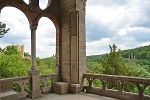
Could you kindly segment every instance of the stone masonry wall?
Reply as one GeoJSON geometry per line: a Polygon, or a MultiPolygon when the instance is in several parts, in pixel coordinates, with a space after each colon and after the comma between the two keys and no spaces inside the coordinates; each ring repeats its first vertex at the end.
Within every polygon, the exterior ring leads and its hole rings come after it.
{"type": "MultiPolygon", "coordinates": [[[[62,81],[66,82],[70,82],[71,80],[71,75],[75,80],[78,79],[78,82],[74,81],[76,83],[83,83],[81,82],[83,78],[83,73],[86,73],[86,48],[85,25],[85,1],[87,0],[62,0],[60,1],[61,9],[61,23],[62,29],[61,27],[62,35],[62,51],[61,55],[60,55],[62,59],[61,64],[61,76],[62,81]],[[74,16],[76,17],[77,15],[77,20],[73,20],[77,22],[78,22],[73,32],[73,37],[71,32],[72,31],[71,26],[71,25],[74,26],[72,23],[71,16],[72,16],[71,13],[75,11],[78,14],[74,16]],[[75,71],[77,70],[77,73],[69,73],[72,72],[71,69],[71,68],[76,70],[72,70],[75,71]],[[72,45],[77,45],[77,47],[73,47],[72,45]],[[76,31],[76,35],[74,35],[74,31],[76,31]],[[76,49],[76,50],[71,49],[72,47],[76,49]],[[74,55],[75,57],[70,57],[74,55]],[[73,54],[74,52],[76,54],[73,54]],[[71,65],[74,64],[76,65],[71,65]],[[71,53],[72,51],[73,53],[71,53]],[[74,68],[75,67],[77,68],[74,68]],[[72,75],[73,74],[75,75],[72,75]]],[[[76,24],[75,22],[74,24],[76,24]]]]}

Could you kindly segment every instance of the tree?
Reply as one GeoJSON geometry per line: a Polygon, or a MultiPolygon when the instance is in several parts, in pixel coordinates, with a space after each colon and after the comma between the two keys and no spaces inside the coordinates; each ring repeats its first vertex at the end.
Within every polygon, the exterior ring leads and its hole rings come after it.
{"type": "Polygon", "coordinates": [[[103,71],[104,74],[119,75],[124,75],[125,73],[124,74],[126,67],[125,63],[122,57],[121,56],[121,51],[119,50],[120,51],[116,51],[117,46],[115,44],[112,46],[109,45],[110,49],[110,53],[106,55],[108,56],[106,58],[102,60],[102,66],[104,69],[104,73],[103,71]]]}
{"type": "Polygon", "coordinates": [[[31,55],[27,52],[24,52],[24,56],[29,56],[31,55]]]}
{"type": "Polygon", "coordinates": [[[0,47],[0,53],[3,53],[4,51],[4,49],[0,47]]]}
{"type": "Polygon", "coordinates": [[[4,54],[9,55],[19,54],[19,53],[16,46],[12,45],[13,46],[7,46],[5,49],[4,54]]]}
{"type": "Polygon", "coordinates": [[[6,29],[6,24],[5,24],[1,22],[0,23],[0,38],[4,37],[4,33],[5,35],[10,29],[11,28],[6,29]]]}

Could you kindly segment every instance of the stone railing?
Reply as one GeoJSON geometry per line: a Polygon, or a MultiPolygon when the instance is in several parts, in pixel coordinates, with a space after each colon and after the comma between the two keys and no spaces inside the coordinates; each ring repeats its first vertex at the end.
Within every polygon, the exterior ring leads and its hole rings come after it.
{"type": "Polygon", "coordinates": [[[110,97],[121,99],[130,100],[150,100],[150,96],[144,95],[144,91],[146,88],[146,87],[150,86],[150,78],[145,78],[129,77],[121,76],[109,75],[93,74],[84,74],[83,78],[84,77],[88,82],[88,85],[84,87],[85,91],[88,93],[96,94],[105,96],[110,97]],[[127,83],[131,83],[134,84],[137,88],[139,92],[137,93],[132,93],[126,92],[125,93],[124,88],[127,83]],[[115,89],[108,89],[107,86],[109,83],[110,82],[111,82],[115,83],[118,88],[119,89],[113,90],[115,89]],[[93,85],[91,84],[95,81],[93,80],[98,80],[100,81],[102,86],[101,88],[91,86],[93,85]]]}
{"type": "Polygon", "coordinates": [[[28,93],[25,91],[25,86],[29,86],[29,82],[31,77],[29,76],[27,77],[23,77],[9,78],[1,79],[0,82],[1,87],[0,92],[1,93],[10,92],[8,91],[13,91],[13,87],[17,88],[14,90],[18,90],[16,91],[20,100],[25,100],[28,93]]]}
{"type": "Polygon", "coordinates": [[[43,94],[52,92],[52,84],[58,80],[58,75],[56,74],[49,74],[45,75],[40,75],[40,83],[42,84],[41,89],[41,91],[43,94]]]}
{"type": "MultiPolygon", "coordinates": [[[[2,97],[2,95],[7,96],[13,94],[13,95],[16,93],[12,92],[15,90],[17,92],[16,94],[18,98],[19,96],[19,100],[25,100],[27,98],[30,86],[29,87],[31,79],[31,77],[29,76],[25,76],[27,77],[20,77],[12,78],[8,78],[0,79],[0,100],[2,97]]],[[[39,86],[41,87],[41,92],[44,93],[50,93],[52,90],[52,83],[57,81],[58,77],[58,75],[56,74],[50,74],[46,75],[40,75],[40,82],[39,86]]],[[[10,99],[12,97],[11,95],[10,99]]],[[[17,100],[16,98],[15,100],[17,100]]]]}

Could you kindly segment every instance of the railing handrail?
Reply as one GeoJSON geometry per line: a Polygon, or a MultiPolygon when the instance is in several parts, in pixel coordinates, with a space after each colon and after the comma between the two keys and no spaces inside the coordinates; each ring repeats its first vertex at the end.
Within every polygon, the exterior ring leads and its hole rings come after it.
{"type": "Polygon", "coordinates": [[[47,77],[57,76],[59,74],[56,73],[52,73],[54,74],[48,74],[40,75],[40,78],[47,77]]]}
{"type": "Polygon", "coordinates": [[[87,91],[86,92],[94,94],[104,95],[104,96],[116,98],[128,100],[150,100],[150,96],[144,95],[144,91],[146,88],[146,87],[150,86],[150,78],[142,78],[138,77],[124,76],[113,75],[99,74],[94,74],[88,73],[83,75],[83,78],[86,78],[88,80],[89,84],[83,88],[87,91]],[[124,91],[124,86],[129,82],[130,84],[130,82],[136,85],[137,88],[139,92],[138,94],[129,93],[124,91]],[[116,85],[118,86],[118,90],[116,90],[108,89],[107,86],[110,81],[113,81],[117,83],[116,85]],[[102,84],[102,88],[94,87],[92,85],[95,79],[99,79],[100,80],[102,84]]]}
{"type": "Polygon", "coordinates": [[[94,78],[103,78],[107,77],[108,79],[112,79],[112,78],[126,81],[137,82],[141,81],[142,82],[150,83],[150,78],[143,78],[139,77],[127,76],[111,75],[103,74],[97,74],[87,73],[83,75],[85,77],[90,75],[91,77],[93,74],[94,78]]]}
{"type": "Polygon", "coordinates": [[[29,79],[32,77],[30,76],[21,76],[23,77],[18,77],[8,78],[4,78],[0,79],[0,82],[11,81],[16,81],[29,79]]]}

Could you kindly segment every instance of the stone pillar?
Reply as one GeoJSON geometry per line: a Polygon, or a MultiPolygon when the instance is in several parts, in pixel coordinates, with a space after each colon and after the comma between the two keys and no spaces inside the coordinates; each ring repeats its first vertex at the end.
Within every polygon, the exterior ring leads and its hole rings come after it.
{"type": "Polygon", "coordinates": [[[61,8],[61,48],[61,68],[61,76],[60,76],[62,81],[70,83],[70,91],[74,92],[75,93],[80,92],[82,89],[84,81],[83,78],[83,74],[86,73],[86,44],[85,25],[85,6],[86,0],[60,0],[61,8]]]}
{"type": "Polygon", "coordinates": [[[59,31],[56,27],[56,62],[55,73],[59,74],[59,66],[60,68],[59,61],[59,49],[60,51],[59,47],[60,45],[59,41],[60,43],[59,38],[60,40],[59,35],[59,31]]]}
{"type": "Polygon", "coordinates": [[[36,67],[36,32],[37,26],[30,26],[31,32],[31,70],[37,70],[36,67]]]}
{"type": "Polygon", "coordinates": [[[29,93],[29,97],[31,98],[35,98],[43,96],[42,95],[40,89],[40,80],[39,75],[40,71],[36,69],[36,32],[37,26],[30,26],[31,32],[31,70],[28,72],[31,77],[30,82],[29,93]]]}
{"type": "Polygon", "coordinates": [[[78,22],[79,24],[78,16],[79,18],[78,13],[78,11],[76,10],[72,10],[70,11],[71,23],[71,30],[70,34],[71,38],[70,36],[71,40],[70,46],[71,50],[70,48],[71,52],[70,56],[71,58],[71,63],[70,68],[71,72],[70,81],[71,84],[78,84],[79,82],[79,77],[78,73],[79,73],[78,56],[79,58],[78,53],[78,42],[79,44],[78,38],[79,34],[78,33],[78,22]]]}

